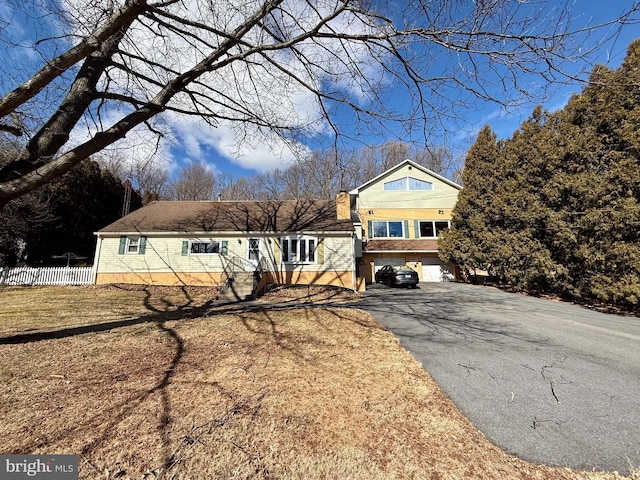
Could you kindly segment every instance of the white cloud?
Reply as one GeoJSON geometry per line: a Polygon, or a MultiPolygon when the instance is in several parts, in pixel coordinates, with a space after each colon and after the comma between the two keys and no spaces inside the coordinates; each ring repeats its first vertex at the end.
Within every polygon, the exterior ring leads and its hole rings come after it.
{"type": "Polygon", "coordinates": [[[224,122],[219,127],[215,128],[193,117],[186,118],[175,118],[169,123],[173,125],[173,134],[188,156],[187,161],[205,161],[205,147],[214,149],[217,153],[243,168],[260,172],[265,172],[285,167],[295,159],[295,151],[305,151],[303,144],[289,143],[276,136],[253,129],[251,134],[241,134],[234,126],[224,122]]]}

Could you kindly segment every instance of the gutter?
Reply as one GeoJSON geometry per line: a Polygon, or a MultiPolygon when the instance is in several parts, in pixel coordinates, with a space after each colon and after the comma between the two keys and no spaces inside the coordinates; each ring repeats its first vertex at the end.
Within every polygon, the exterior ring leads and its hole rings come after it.
{"type": "Polygon", "coordinates": [[[356,282],[357,284],[356,271],[356,262],[355,247],[356,235],[354,231],[351,235],[351,245],[352,267],[352,290],[357,293],[357,287],[356,282]]]}
{"type": "Polygon", "coordinates": [[[439,250],[365,250],[364,249],[363,254],[378,253],[438,253],[441,251],[439,250]]]}

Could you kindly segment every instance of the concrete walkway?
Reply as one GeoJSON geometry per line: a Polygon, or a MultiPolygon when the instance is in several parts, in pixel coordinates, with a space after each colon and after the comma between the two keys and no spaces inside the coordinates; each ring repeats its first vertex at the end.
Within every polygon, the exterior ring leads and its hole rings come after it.
{"type": "Polygon", "coordinates": [[[364,294],[361,302],[354,306],[368,311],[394,333],[468,418],[492,441],[506,451],[531,462],[589,470],[616,471],[626,474],[633,470],[640,470],[640,319],[599,313],[574,305],[507,293],[493,288],[452,283],[421,284],[418,290],[395,289],[374,285],[364,294]]]}

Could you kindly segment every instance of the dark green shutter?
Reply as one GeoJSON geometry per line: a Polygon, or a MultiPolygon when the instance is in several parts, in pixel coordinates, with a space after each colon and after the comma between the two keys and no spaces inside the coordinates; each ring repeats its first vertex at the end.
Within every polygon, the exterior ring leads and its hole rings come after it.
{"type": "Polygon", "coordinates": [[[409,231],[408,224],[409,224],[408,220],[404,220],[404,236],[405,238],[409,238],[409,231]]]}
{"type": "Polygon", "coordinates": [[[119,248],[118,253],[121,255],[125,253],[127,238],[123,236],[120,237],[119,248]]]}
{"type": "Polygon", "coordinates": [[[145,254],[146,250],[146,243],[147,237],[143,236],[139,238],[139,246],[138,253],[141,254],[145,254]]]}
{"type": "Polygon", "coordinates": [[[189,241],[183,241],[182,244],[182,251],[181,255],[183,256],[187,256],[188,254],[189,245],[189,241]]]}
{"type": "Polygon", "coordinates": [[[418,220],[414,220],[414,237],[416,238],[420,238],[420,231],[419,222],[418,220]]]}
{"type": "Polygon", "coordinates": [[[220,243],[222,244],[221,249],[221,254],[223,255],[227,255],[228,253],[228,241],[226,240],[224,240],[220,243]]]}
{"type": "Polygon", "coordinates": [[[368,225],[367,238],[369,239],[373,238],[372,223],[372,221],[370,220],[368,221],[368,225]]]}

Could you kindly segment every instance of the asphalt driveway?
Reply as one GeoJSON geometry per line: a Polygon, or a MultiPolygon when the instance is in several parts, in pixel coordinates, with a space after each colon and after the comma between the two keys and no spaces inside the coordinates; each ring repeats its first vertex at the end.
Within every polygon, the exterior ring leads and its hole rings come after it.
{"type": "Polygon", "coordinates": [[[579,306],[504,292],[493,288],[452,283],[429,283],[415,290],[395,289],[373,284],[357,307],[369,312],[393,332],[467,417],[493,442],[508,452],[533,462],[590,470],[629,472],[640,467],[640,319],[594,312],[579,306]]]}

